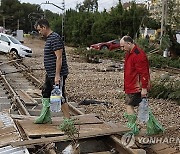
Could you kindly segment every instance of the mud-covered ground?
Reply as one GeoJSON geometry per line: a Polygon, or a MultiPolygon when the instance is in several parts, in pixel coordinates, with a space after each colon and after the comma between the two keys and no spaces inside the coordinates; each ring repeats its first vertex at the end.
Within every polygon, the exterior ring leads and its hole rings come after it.
{"type": "MultiPolygon", "coordinates": [[[[69,74],[68,78],[66,82],[66,88],[69,102],[74,102],[79,103],[83,100],[88,99],[92,99],[105,102],[109,102],[105,105],[101,104],[88,105],[84,105],[86,113],[94,113],[98,115],[102,119],[106,121],[119,122],[125,125],[126,120],[123,116],[125,109],[123,95],[123,71],[105,71],[108,67],[115,64],[115,62],[108,60],[103,60],[103,62],[98,64],[88,63],[84,60],[81,56],[77,55],[73,52],[73,48],[66,47],[67,56],[69,68],[69,74]]],[[[179,142],[178,143],[170,143],[171,146],[179,150],[180,146],[179,144],[180,140],[180,107],[174,102],[165,100],[157,99],[149,99],[149,105],[157,119],[158,119],[165,129],[164,137],[171,137],[176,139],[179,138],[179,142]]],[[[25,43],[23,43],[33,49],[33,58],[24,58],[24,63],[31,68],[43,68],[43,53],[44,41],[36,39],[25,39],[25,43]]],[[[40,80],[44,80],[44,70],[35,70],[34,73],[36,77],[40,80]]],[[[152,80],[158,76],[166,72],[160,71],[151,71],[151,78],[152,80]]],[[[180,77],[180,75],[176,75],[175,77],[180,77]]]]}

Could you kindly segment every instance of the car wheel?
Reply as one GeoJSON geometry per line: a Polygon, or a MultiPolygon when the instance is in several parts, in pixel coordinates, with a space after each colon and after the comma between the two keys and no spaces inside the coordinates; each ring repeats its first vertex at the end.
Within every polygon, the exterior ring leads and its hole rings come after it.
{"type": "Polygon", "coordinates": [[[19,56],[17,50],[11,50],[9,54],[9,57],[12,59],[16,59],[21,57],[19,56]]]}
{"type": "Polygon", "coordinates": [[[101,50],[108,50],[108,46],[104,45],[101,47],[101,50]]]}

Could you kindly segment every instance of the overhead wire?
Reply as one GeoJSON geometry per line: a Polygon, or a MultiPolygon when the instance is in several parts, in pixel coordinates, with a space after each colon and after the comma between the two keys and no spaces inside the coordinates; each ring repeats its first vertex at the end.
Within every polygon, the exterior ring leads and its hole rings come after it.
{"type": "MultiPolygon", "coordinates": [[[[112,0],[114,1],[106,0],[98,0],[98,10],[101,10],[105,8],[107,9],[106,6],[109,7],[110,5],[110,8],[116,6],[118,4],[118,0],[112,0]]],[[[76,5],[80,3],[83,3],[83,0],[76,0],[76,1],[75,3],[69,2],[66,0],[65,3],[65,8],[66,10],[71,8],[74,9],[75,9],[76,5]]],[[[122,4],[124,2],[129,2],[134,0],[122,0],[122,4]]],[[[135,2],[145,2],[145,0],[135,0],[135,2]]],[[[62,3],[58,2],[57,4],[55,1],[53,3],[57,5],[62,5],[62,3]]],[[[52,0],[49,2],[53,1],[54,0],[52,0]]]]}

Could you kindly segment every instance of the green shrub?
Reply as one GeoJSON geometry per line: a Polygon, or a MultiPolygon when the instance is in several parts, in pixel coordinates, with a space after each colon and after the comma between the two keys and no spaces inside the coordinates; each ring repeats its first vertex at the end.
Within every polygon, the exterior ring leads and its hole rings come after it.
{"type": "Polygon", "coordinates": [[[70,139],[71,139],[73,143],[76,143],[77,137],[76,138],[75,134],[79,134],[79,130],[75,127],[75,120],[77,119],[71,119],[65,118],[63,122],[59,125],[59,129],[65,133],[65,136],[66,134],[69,138],[70,139]]]}
{"type": "Polygon", "coordinates": [[[155,50],[155,45],[151,43],[148,39],[144,38],[139,38],[135,40],[136,44],[147,53],[153,50],[154,48],[155,50]]]}
{"type": "Polygon", "coordinates": [[[172,45],[172,43],[170,39],[169,35],[165,34],[167,35],[163,35],[162,38],[162,42],[160,47],[161,51],[163,51],[168,48],[172,45]]]}
{"type": "Polygon", "coordinates": [[[157,54],[152,54],[154,55],[149,56],[149,60],[151,68],[152,67],[161,68],[169,66],[169,67],[180,68],[180,58],[176,59],[173,59],[169,57],[166,57],[166,58],[161,55],[157,54]]]}
{"type": "Polygon", "coordinates": [[[86,50],[85,48],[79,48],[75,50],[75,53],[84,55],[85,56],[88,58],[91,57],[91,58],[106,59],[122,60],[124,57],[124,52],[120,50],[113,51],[105,50],[92,50],[94,49],[90,50],[86,50]]]}
{"type": "Polygon", "coordinates": [[[168,99],[172,100],[177,101],[177,102],[180,106],[180,82],[179,80],[171,79],[166,79],[168,78],[162,79],[159,78],[155,80],[152,83],[152,87],[149,93],[149,96],[153,98],[157,98],[168,99]]]}

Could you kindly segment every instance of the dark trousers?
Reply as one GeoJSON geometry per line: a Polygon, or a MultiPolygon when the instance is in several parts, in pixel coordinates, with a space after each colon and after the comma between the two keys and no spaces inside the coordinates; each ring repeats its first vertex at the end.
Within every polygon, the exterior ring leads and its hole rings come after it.
{"type": "MultiPolygon", "coordinates": [[[[49,78],[47,74],[46,73],[45,82],[42,89],[42,97],[45,98],[50,98],[51,92],[53,89],[54,84],[55,86],[54,82],[54,78],[49,78]]],[[[62,91],[62,95],[64,98],[66,103],[65,85],[65,81],[67,77],[68,76],[63,76],[63,80],[62,91]]]]}
{"type": "Polygon", "coordinates": [[[133,106],[138,106],[141,101],[142,101],[141,95],[140,91],[139,93],[127,94],[126,93],[125,104],[133,106]]]}

